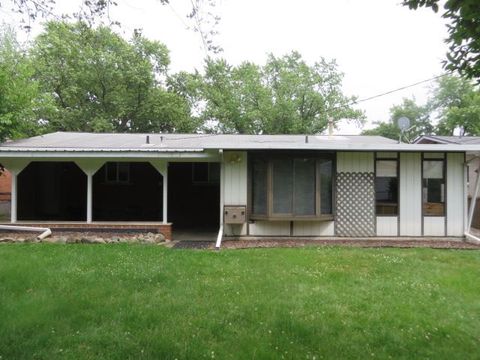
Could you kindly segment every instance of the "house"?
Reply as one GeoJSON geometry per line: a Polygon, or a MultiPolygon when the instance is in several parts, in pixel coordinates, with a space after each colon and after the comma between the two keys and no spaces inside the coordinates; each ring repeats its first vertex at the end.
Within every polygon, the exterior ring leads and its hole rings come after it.
{"type": "MultiPolygon", "coordinates": [[[[414,143],[419,144],[430,144],[434,145],[443,144],[464,144],[462,145],[475,144],[480,145],[480,136],[450,136],[428,135],[421,136],[415,139],[414,143]]],[[[469,185],[469,190],[468,194],[470,203],[475,189],[475,183],[480,165],[480,159],[473,154],[470,154],[466,157],[468,169],[467,181],[469,185]]],[[[472,225],[476,228],[480,228],[480,194],[476,196],[475,205],[475,210],[472,222],[472,225]]]]}
{"type": "Polygon", "coordinates": [[[377,136],[254,135],[170,134],[119,134],[58,132],[0,144],[0,162],[12,173],[11,223],[48,224],[52,226],[93,227],[153,226],[170,238],[172,229],[198,234],[204,231],[219,232],[219,243],[222,237],[246,238],[259,237],[364,238],[377,237],[463,237],[468,228],[467,189],[465,157],[480,154],[480,144],[405,144],[377,136]]]}

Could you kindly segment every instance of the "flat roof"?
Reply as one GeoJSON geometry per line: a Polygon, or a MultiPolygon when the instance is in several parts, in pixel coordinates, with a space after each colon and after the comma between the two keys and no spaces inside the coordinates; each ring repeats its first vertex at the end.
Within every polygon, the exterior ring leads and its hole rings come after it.
{"type": "Polygon", "coordinates": [[[106,133],[57,132],[15,141],[8,141],[0,145],[0,155],[6,156],[13,152],[43,152],[47,153],[56,152],[80,153],[125,152],[195,152],[218,149],[231,150],[333,150],[356,151],[423,151],[480,152],[480,144],[407,144],[379,136],[370,136],[286,135],[236,135],[214,134],[140,134],[106,133]]]}

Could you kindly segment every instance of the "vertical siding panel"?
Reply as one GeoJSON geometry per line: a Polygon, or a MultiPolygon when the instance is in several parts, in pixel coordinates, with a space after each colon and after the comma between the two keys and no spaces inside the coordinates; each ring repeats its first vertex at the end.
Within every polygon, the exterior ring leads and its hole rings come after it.
{"type": "Polygon", "coordinates": [[[225,152],[224,157],[224,165],[225,169],[224,174],[225,181],[224,196],[224,201],[225,205],[247,205],[247,159],[246,152],[234,152],[242,157],[240,162],[230,162],[229,157],[233,152],[225,152]]]}
{"type": "Polygon", "coordinates": [[[377,236],[397,236],[398,234],[397,230],[398,224],[398,218],[395,216],[389,217],[391,216],[380,216],[378,217],[377,218],[377,236]]]}
{"type": "Polygon", "coordinates": [[[337,172],[373,172],[374,169],[373,154],[372,152],[337,152],[337,172]]]}
{"type": "Polygon", "coordinates": [[[422,236],[422,222],[421,199],[421,153],[401,153],[400,156],[400,236],[422,236]]]}
{"type": "Polygon", "coordinates": [[[447,236],[463,236],[464,228],[464,170],[463,166],[464,160],[464,153],[447,153],[447,172],[446,176],[447,188],[447,207],[446,211],[447,221],[447,236]]]}
{"type": "Polygon", "coordinates": [[[433,217],[429,216],[431,217],[424,217],[424,236],[445,236],[445,217],[433,217]]]}

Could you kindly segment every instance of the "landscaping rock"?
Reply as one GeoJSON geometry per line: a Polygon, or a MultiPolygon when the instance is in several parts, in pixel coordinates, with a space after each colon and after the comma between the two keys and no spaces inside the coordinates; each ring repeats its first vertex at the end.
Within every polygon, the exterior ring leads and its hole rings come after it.
{"type": "Polygon", "coordinates": [[[79,243],[82,241],[79,238],[70,236],[68,237],[66,237],[66,243],[68,244],[72,244],[79,243]]]}
{"type": "Polygon", "coordinates": [[[165,236],[163,234],[159,233],[157,234],[155,234],[155,243],[158,243],[165,242],[165,236]]]}
{"type": "Polygon", "coordinates": [[[15,242],[15,239],[10,237],[3,237],[5,238],[0,238],[0,243],[11,243],[15,242]]]}

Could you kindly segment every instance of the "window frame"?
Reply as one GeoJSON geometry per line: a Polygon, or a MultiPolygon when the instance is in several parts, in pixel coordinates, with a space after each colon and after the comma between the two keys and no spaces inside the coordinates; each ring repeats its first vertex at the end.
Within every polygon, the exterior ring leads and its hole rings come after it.
{"type": "Polygon", "coordinates": [[[396,152],[393,154],[397,155],[394,157],[390,157],[382,156],[376,151],[374,161],[374,187],[375,195],[374,193],[375,201],[375,217],[400,217],[400,154],[396,152]],[[397,214],[379,214],[377,211],[377,201],[376,197],[377,191],[376,181],[377,177],[377,161],[396,161],[396,168],[397,190],[397,214]]]}
{"type": "Polygon", "coordinates": [[[443,154],[443,158],[437,157],[428,157],[430,156],[425,157],[426,152],[423,152],[421,162],[421,200],[422,218],[427,217],[446,217],[447,207],[447,178],[446,174],[447,168],[446,153],[440,153],[443,154]],[[440,204],[443,204],[443,214],[426,214],[424,206],[425,202],[423,197],[424,183],[425,178],[424,177],[424,161],[438,162],[442,162],[442,169],[443,191],[443,197],[444,201],[440,204]]]}
{"type": "MultiPolygon", "coordinates": [[[[320,153],[308,152],[287,152],[281,151],[273,153],[258,151],[256,152],[249,152],[248,157],[248,180],[247,209],[248,219],[252,221],[258,220],[279,221],[322,221],[333,220],[336,210],[335,202],[336,186],[336,152],[324,152],[320,153]],[[292,190],[292,213],[286,214],[277,214],[273,213],[273,164],[274,160],[283,160],[286,159],[292,160],[293,165],[296,159],[311,159],[315,160],[315,215],[295,215],[294,210],[295,192],[292,190]],[[267,193],[266,200],[266,214],[253,214],[253,159],[261,158],[267,163],[266,180],[267,193]],[[321,195],[320,164],[323,160],[332,161],[331,180],[332,178],[331,205],[332,209],[330,214],[321,214],[321,195]]],[[[293,189],[295,189],[295,176],[293,176],[293,189]]]]}
{"type": "MultiPolygon", "coordinates": [[[[220,183],[220,177],[217,178],[216,179],[212,176],[213,172],[211,168],[217,164],[221,165],[219,163],[215,162],[194,162],[193,161],[191,170],[192,178],[192,184],[195,185],[215,185],[220,183]],[[206,163],[207,179],[208,180],[203,181],[195,179],[195,167],[198,165],[205,165],[206,163]]],[[[219,173],[218,175],[220,176],[220,170],[219,168],[219,173]]]]}
{"type": "Polygon", "coordinates": [[[128,162],[120,162],[116,161],[118,162],[106,162],[104,166],[105,166],[105,184],[114,185],[126,185],[130,184],[130,174],[131,170],[130,163],[128,162]],[[115,166],[115,180],[109,179],[108,172],[108,168],[109,164],[114,164],[115,166]],[[126,169],[127,179],[125,180],[120,180],[120,165],[126,166],[127,171],[126,169]]]}

